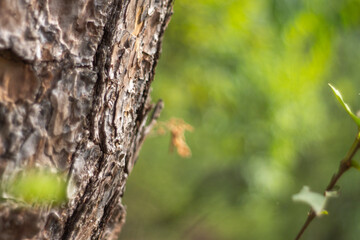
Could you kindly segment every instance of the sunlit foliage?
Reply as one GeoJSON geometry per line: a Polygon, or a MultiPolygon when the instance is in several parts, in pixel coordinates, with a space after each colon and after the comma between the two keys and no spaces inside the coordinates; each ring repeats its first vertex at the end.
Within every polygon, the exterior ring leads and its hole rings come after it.
{"type": "MultiPolygon", "coordinates": [[[[360,77],[360,50],[359,46],[360,26],[360,0],[329,1],[321,0],[225,0],[177,0],[174,7],[175,13],[165,35],[162,55],[153,86],[153,99],[162,98],[166,106],[161,118],[165,120],[174,117],[182,118],[196,129],[187,136],[187,142],[192,150],[192,157],[186,160],[168,152],[169,143],[167,137],[149,138],[143,149],[139,160],[130,178],[125,195],[125,202],[128,206],[128,220],[120,239],[250,239],[285,240],[294,238],[306,217],[307,207],[293,203],[290,197],[306,185],[321,193],[353,139],[354,126],[351,119],[339,109],[327,84],[331,82],[341,91],[355,111],[359,105],[360,77]]],[[[355,202],[360,199],[360,190],[357,186],[360,176],[355,171],[351,171],[341,183],[344,189],[338,199],[326,207],[330,214],[309,228],[306,234],[314,239],[358,239],[360,229],[356,223],[360,221],[360,209],[355,202]]]]}

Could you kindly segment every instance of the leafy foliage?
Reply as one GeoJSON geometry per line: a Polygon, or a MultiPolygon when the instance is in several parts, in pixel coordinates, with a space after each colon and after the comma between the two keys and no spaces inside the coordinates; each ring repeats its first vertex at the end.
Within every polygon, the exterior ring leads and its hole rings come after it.
{"type": "MultiPolygon", "coordinates": [[[[121,239],[249,239],[286,240],[295,235],[303,223],[308,207],[292,203],[291,196],[307,184],[315,191],[323,190],[353,139],[354,124],[345,114],[341,113],[326,85],[329,81],[339,88],[355,110],[358,106],[358,92],[360,88],[360,52],[358,36],[360,29],[360,6],[357,0],[341,0],[337,1],[245,0],[238,1],[202,0],[196,1],[182,0],[175,2],[173,17],[165,34],[162,54],[153,85],[152,99],[162,98],[167,106],[161,115],[162,120],[174,117],[183,119],[197,130],[186,136],[192,152],[192,158],[183,159],[174,154],[168,154],[170,133],[165,137],[149,138],[143,148],[138,162],[129,179],[124,200],[128,207],[127,224],[122,233],[121,239]]],[[[357,206],[333,206],[338,202],[352,202],[359,198],[360,190],[357,186],[358,176],[352,172],[342,180],[342,197],[337,201],[330,201],[327,208],[333,217],[324,217],[316,227],[312,227],[306,234],[320,240],[337,239],[358,239],[360,228],[354,222],[360,222],[357,206]]]]}
{"type": "Polygon", "coordinates": [[[343,107],[354,121],[357,125],[359,128],[360,126],[360,118],[355,115],[351,110],[349,106],[345,103],[341,94],[337,89],[330,84],[329,85],[333,91],[336,97],[343,107]]]}

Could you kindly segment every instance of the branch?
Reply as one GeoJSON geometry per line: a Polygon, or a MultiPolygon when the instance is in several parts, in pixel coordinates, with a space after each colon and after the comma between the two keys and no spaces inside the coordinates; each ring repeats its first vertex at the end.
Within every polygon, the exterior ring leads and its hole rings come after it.
{"type": "MultiPolygon", "coordinates": [[[[325,191],[325,192],[333,190],[337,182],[343,174],[353,166],[352,161],[353,156],[355,155],[357,151],[360,147],[360,128],[357,134],[356,138],[344,159],[340,162],[339,168],[336,174],[334,174],[329,183],[325,191]]],[[[309,225],[316,216],[315,210],[311,209],[308,214],[308,216],[304,224],[295,239],[295,240],[299,240],[309,225]]]]}

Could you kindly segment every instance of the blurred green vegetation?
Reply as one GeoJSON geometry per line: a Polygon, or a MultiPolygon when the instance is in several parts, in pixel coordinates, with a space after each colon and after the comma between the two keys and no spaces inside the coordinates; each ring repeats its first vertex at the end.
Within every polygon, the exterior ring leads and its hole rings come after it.
{"type": "Polygon", "coordinates": [[[27,169],[23,171],[18,173],[10,184],[5,188],[10,195],[12,200],[16,200],[20,202],[24,202],[28,204],[35,205],[54,205],[61,204],[66,202],[66,185],[67,187],[66,179],[61,175],[57,173],[50,172],[49,170],[43,170],[33,168],[35,169],[27,169]]]}
{"type": "MultiPolygon", "coordinates": [[[[165,35],[162,54],[153,85],[152,99],[162,98],[166,104],[160,120],[166,121],[172,117],[182,118],[194,127],[194,132],[185,134],[193,156],[185,159],[169,152],[170,136],[149,137],[142,150],[140,158],[129,179],[124,201],[128,209],[127,222],[119,239],[199,239],[203,240],[222,239],[251,239],[281,240],[293,239],[305,220],[309,206],[293,202],[290,197],[307,184],[313,191],[322,192],[350,146],[356,134],[356,126],[338,103],[327,84],[331,82],[341,91],[345,99],[355,110],[359,108],[360,70],[360,0],[327,1],[323,0],[197,0],[176,0],[173,17],[165,35]]],[[[358,240],[360,235],[360,190],[358,186],[360,173],[351,169],[340,181],[341,191],[340,197],[332,200],[327,208],[329,215],[315,220],[304,235],[304,239],[335,239],[358,240]]]]}

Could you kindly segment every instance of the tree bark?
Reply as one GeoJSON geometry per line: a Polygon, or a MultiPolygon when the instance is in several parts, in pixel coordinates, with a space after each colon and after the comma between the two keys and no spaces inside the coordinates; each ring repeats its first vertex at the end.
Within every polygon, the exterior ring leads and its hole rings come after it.
{"type": "Polygon", "coordinates": [[[157,106],[149,126],[146,121],[153,106],[149,96],[150,85],[154,77],[155,69],[160,53],[163,34],[172,13],[172,0],[1,0],[0,5],[0,174],[3,199],[7,196],[6,187],[17,173],[27,168],[36,167],[46,168],[67,175],[67,202],[57,207],[31,207],[11,201],[0,202],[0,239],[117,239],[125,218],[125,209],[121,202],[127,178],[132,169],[143,141],[147,132],[158,116],[161,102],[157,106]]]}

